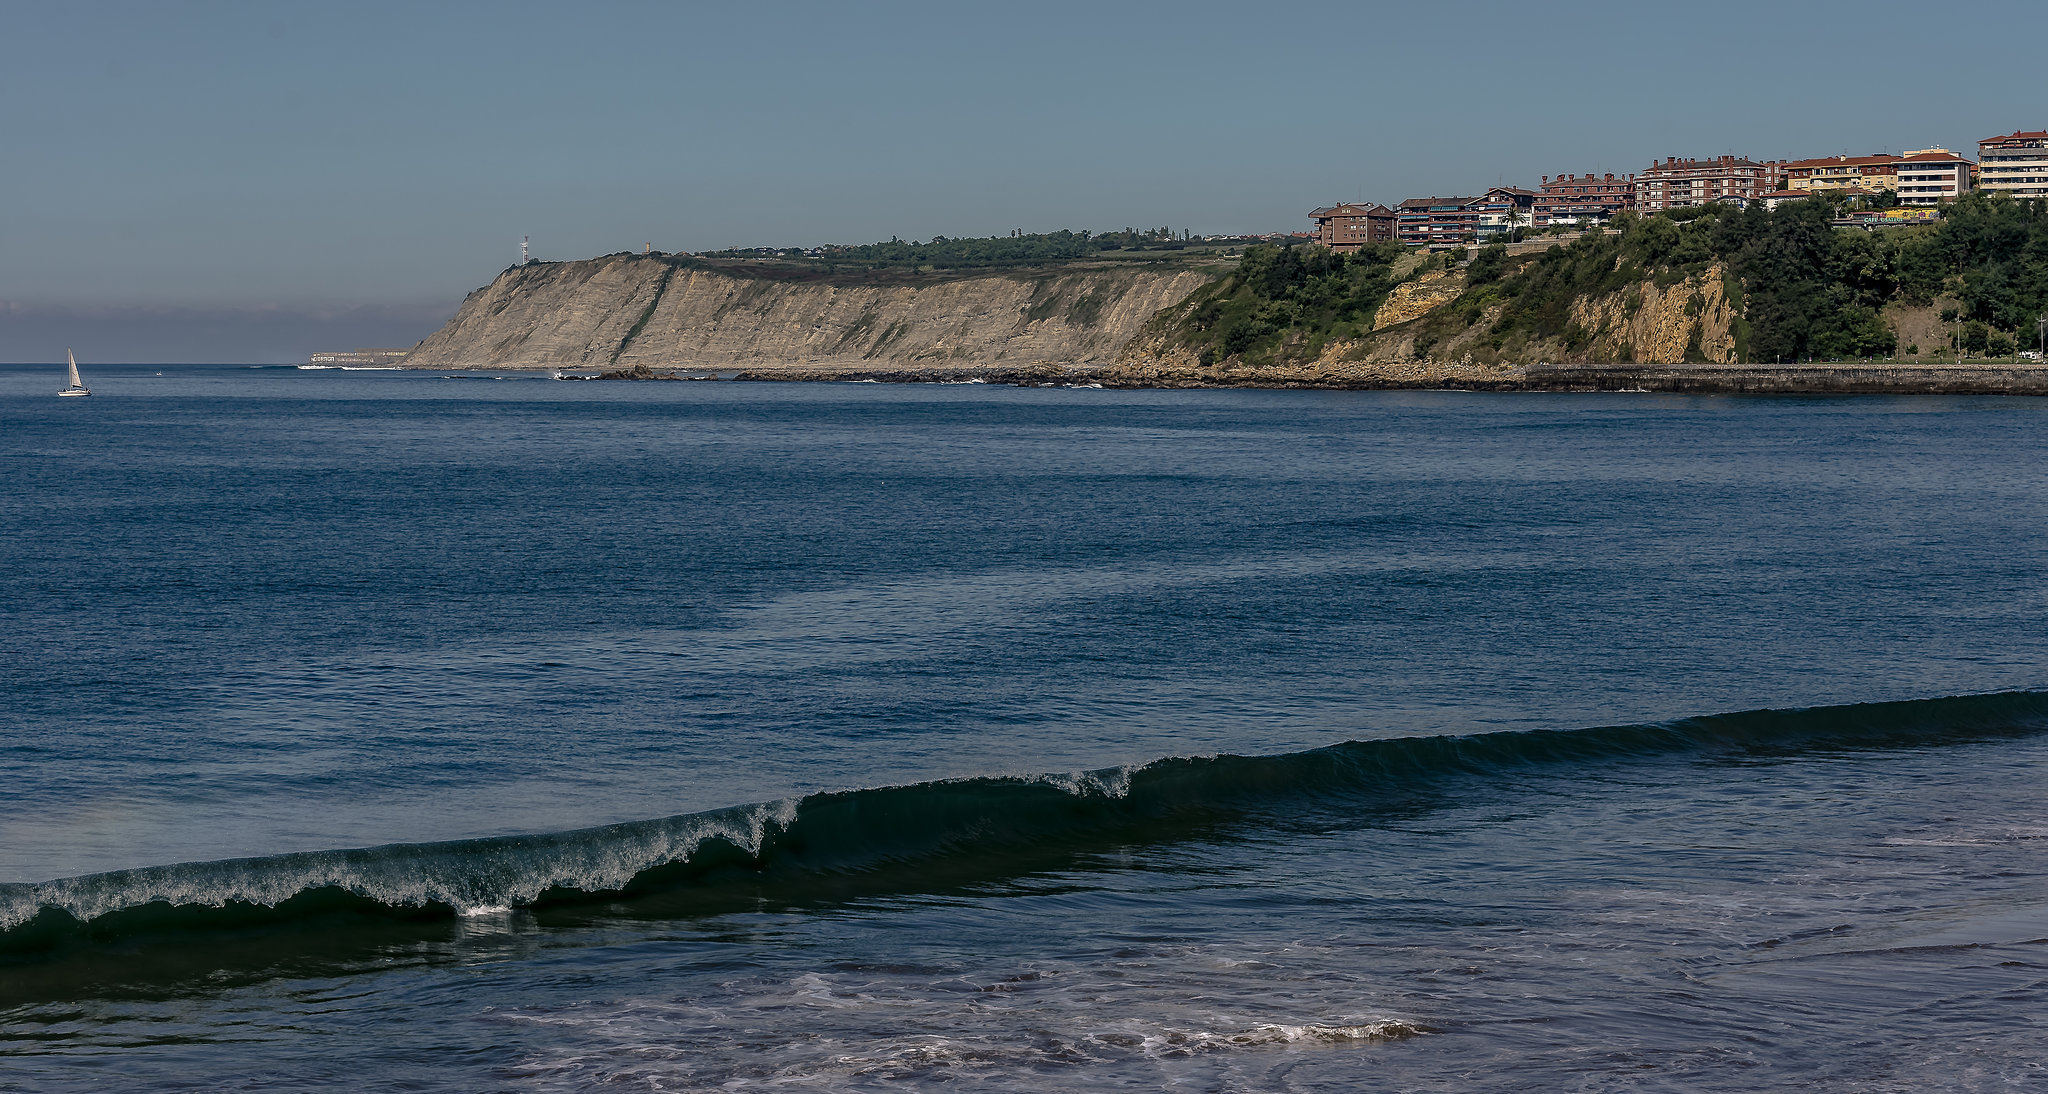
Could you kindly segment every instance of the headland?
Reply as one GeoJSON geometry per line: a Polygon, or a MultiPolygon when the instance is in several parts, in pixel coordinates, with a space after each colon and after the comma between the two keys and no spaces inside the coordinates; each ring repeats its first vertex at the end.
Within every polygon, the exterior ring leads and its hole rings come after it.
{"type": "Polygon", "coordinates": [[[1714,204],[1639,216],[1628,212],[1574,237],[1438,251],[1383,242],[1342,250],[1306,242],[1096,249],[1041,237],[869,246],[883,257],[862,263],[810,256],[738,257],[622,253],[583,261],[520,264],[469,296],[455,318],[407,355],[407,367],[442,369],[581,369],[629,379],[667,373],[752,380],[849,380],[1181,387],[1435,388],[1517,391],[1647,391],[1751,393],[2048,394],[2048,366],[1971,314],[1985,311],[1981,285],[2027,273],[2028,250],[1991,254],[1971,241],[2016,232],[2048,238],[2048,227],[2005,196],[1968,195],[1933,223],[1843,228],[1826,198],[1743,208],[1714,204]]]}

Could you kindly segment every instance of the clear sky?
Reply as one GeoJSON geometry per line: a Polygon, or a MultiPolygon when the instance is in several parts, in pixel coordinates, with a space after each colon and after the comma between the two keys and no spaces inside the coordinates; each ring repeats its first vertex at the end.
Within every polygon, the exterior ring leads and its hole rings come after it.
{"type": "Polygon", "coordinates": [[[2041,54],[2048,5],[1992,0],[1944,8],[1894,3],[1484,3],[814,3],[116,2],[0,0],[0,360],[56,361],[67,344],[98,360],[294,360],[315,349],[414,342],[517,256],[522,234],[540,258],[579,258],[652,244],[663,251],[1164,224],[1199,232],[1300,230],[1318,203],[1468,192],[1570,171],[1633,171],[1662,156],[1800,157],[1942,145],[1972,155],[1981,136],[2048,126],[2041,54]]]}

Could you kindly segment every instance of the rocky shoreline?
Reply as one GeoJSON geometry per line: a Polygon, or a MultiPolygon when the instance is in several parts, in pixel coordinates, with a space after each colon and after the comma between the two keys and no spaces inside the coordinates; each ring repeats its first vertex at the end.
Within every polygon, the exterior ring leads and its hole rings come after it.
{"type": "Polygon", "coordinates": [[[1248,388],[1346,390],[1446,390],[1545,392],[1656,392],[1694,394],[1795,394],[2048,395],[2048,365],[1920,364],[1885,363],[1764,366],[1712,365],[1439,365],[1426,363],[1343,369],[1305,367],[1251,368],[1209,368],[1154,365],[902,368],[758,368],[739,371],[731,380],[761,382],[991,383],[1030,387],[1094,387],[1132,389],[1248,388]]]}

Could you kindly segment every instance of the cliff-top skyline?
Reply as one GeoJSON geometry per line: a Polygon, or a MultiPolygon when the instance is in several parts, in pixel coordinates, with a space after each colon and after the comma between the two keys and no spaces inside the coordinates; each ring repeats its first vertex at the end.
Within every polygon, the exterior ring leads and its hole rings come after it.
{"type": "Polygon", "coordinates": [[[80,4],[13,12],[0,92],[15,107],[0,132],[12,169],[0,175],[0,360],[54,361],[71,342],[96,359],[278,360],[349,345],[410,344],[444,321],[464,295],[516,260],[522,235],[540,258],[576,258],[628,249],[696,250],[1170,224],[1213,233],[1303,230],[1306,210],[1334,201],[1455,193],[1569,171],[1632,171],[1663,155],[1811,156],[1937,145],[1963,149],[1990,133],[2041,124],[2024,49],[2042,19],[2031,5],[1999,2],[1951,19],[1895,4],[1721,5],[1706,13],[1589,2],[1533,11],[1504,5],[1044,5],[990,12],[937,5],[760,5],[741,11],[661,5],[358,5],[333,10],[253,4],[80,4]],[[1963,67],[1957,78],[1925,78],[1917,61],[1963,67]]]}

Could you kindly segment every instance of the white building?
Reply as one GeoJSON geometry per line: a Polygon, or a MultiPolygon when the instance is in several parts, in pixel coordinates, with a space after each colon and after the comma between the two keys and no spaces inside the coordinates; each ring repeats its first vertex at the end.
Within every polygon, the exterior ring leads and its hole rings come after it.
{"type": "Polygon", "coordinates": [[[1901,205],[1933,205],[1954,199],[1971,189],[1971,162],[1943,148],[1929,148],[1907,151],[1897,164],[1897,196],[1901,205]]]}
{"type": "Polygon", "coordinates": [[[1979,185],[1983,190],[2027,197],[2048,197],[2048,131],[2019,131],[2006,136],[1989,138],[1979,142],[1979,185]]]}

